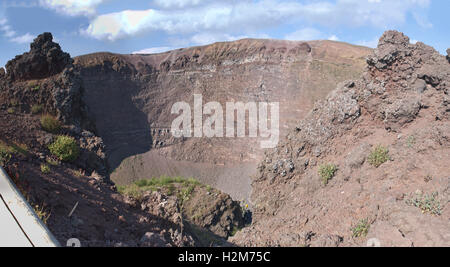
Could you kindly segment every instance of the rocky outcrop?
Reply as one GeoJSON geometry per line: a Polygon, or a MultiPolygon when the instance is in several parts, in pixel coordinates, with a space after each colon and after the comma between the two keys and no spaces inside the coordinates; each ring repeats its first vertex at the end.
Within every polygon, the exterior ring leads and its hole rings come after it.
{"type": "MultiPolygon", "coordinates": [[[[131,206],[139,208],[144,212],[148,214],[155,215],[179,226],[178,232],[181,233],[187,230],[191,232],[197,244],[210,246],[212,241],[217,245],[226,243],[226,239],[244,226],[244,217],[242,213],[242,209],[238,202],[232,200],[230,196],[212,188],[208,188],[199,184],[192,184],[174,183],[167,186],[160,186],[157,191],[147,191],[138,199],[132,196],[126,199],[131,206]]],[[[186,239],[185,243],[194,243],[194,239],[190,241],[186,239]]]]}
{"type": "Polygon", "coordinates": [[[274,151],[266,153],[266,159],[259,165],[259,172],[253,183],[254,223],[231,240],[237,244],[249,246],[365,246],[369,238],[376,238],[384,246],[450,246],[450,237],[448,233],[450,217],[449,194],[450,182],[448,160],[450,145],[446,132],[450,132],[448,93],[450,86],[450,68],[446,58],[424,43],[410,44],[408,37],[396,31],[387,31],[380,39],[378,47],[367,59],[367,70],[360,79],[343,83],[323,101],[319,101],[311,111],[274,151]],[[324,184],[318,170],[325,164],[333,164],[338,169],[331,180],[324,184]],[[375,147],[385,146],[389,155],[381,166],[372,165],[375,147]],[[424,200],[436,209],[432,211],[423,208],[424,200]],[[277,162],[290,162],[281,165],[277,162]]]}
{"type": "Polygon", "coordinates": [[[43,33],[36,38],[29,48],[31,48],[29,52],[18,56],[6,64],[6,67],[8,78],[13,81],[20,81],[46,78],[59,73],[65,68],[73,62],[69,54],[62,51],[60,45],[53,42],[53,37],[51,33],[43,33]]]}

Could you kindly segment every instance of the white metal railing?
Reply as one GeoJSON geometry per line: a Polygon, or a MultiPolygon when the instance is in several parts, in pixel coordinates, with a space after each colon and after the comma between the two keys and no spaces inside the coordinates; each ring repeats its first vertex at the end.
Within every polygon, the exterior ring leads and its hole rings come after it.
{"type": "Polygon", "coordinates": [[[38,217],[35,212],[16,187],[2,167],[0,167],[0,247],[59,247],[60,245],[58,241],[38,217]]]}

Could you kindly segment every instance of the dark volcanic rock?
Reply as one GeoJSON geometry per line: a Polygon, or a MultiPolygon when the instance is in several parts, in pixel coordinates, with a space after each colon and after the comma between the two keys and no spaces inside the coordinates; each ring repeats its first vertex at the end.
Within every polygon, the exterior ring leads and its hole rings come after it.
{"type": "Polygon", "coordinates": [[[26,80],[46,78],[59,73],[67,66],[73,62],[69,54],[62,51],[60,45],[53,42],[53,37],[51,33],[44,33],[39,35],[30,46],[31,47],[30,52],[18,56],[14,59],[9,61],[6,65],[7,73],[8,77],[13,81],[20,80],[26,80]]]}
{"type": "Polygon", "coordinates": [[[447,49],[446,53],[447,51],[447,59],[450,63],[450,48],[448,49],[447,49]]]}
{"type": "Polygon", "coordinates": [[[4,77],[6,73],[5,74],[5,69],[4,68],[0,68],[0,78],[3,78],[4,77]]]}

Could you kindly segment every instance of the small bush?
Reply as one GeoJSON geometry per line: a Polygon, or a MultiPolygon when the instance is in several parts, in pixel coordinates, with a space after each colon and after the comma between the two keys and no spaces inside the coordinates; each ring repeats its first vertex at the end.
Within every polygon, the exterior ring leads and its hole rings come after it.
{"type": "Polygon", "coordinates": [[[11,154],[10,153],[6,148],[2,147],[0,147],[0,166],[5,167],[8,162],[9,162],[11,158],[11,154]]]}
{"type": "Polygon", "coordinates": [[[60,160],[62,161],[69,162],[75,161],[78,157],[80,152],[79,147],[76,142],[74,138],[67,136],[58,136],[56,141],[52,144],[49,147],[50,152],[60,160]]]}
{"type": "Polygon", "coordinates": [[[80,178],[84,176],[83,172],[80,170],[73,170],[71,171],[74,176],[78,178],[80,178]]]}
{"type": "Polygon", "coordinates": [[[47,212],[43,206],[35,205],[34,208],[34,210],[36,214],[39,218],[44,224],[47,224],[47,222],[51,215],[49,212],[47,212]]]}
{"type": "Polygon", "coordinates": [[[47,174],[51,172],[51,170],[49,166],[45,164],[41,164],[40,169],[41,167],[41,171],[43,174],[47,174]]]}
{"type": "Polygon", "coordinates": [[[185,201],[189,200],[192,194],[197,186],[202,186],[200,182],[192,178],[187,179],[180,177],[171,177],[161,176],[163,177],[149,179],[145,180],[141,180],[137,181],[130,185],[118,187],[118,192],[122,194],[132,198],[136,200],[140,201],[142,196],[144,192],[151,191],[156,191],[163,190],[165,194],[172,196],[178,196],[180,203],[181,207],[185,201]]]}
{"type": "Polygon", "coordinates": [[[43,106],[41,105],[33,105],[31,108],[31,113],[34,114],[38,114],[42,112],[43,110],[43,106]]]}
{"type": "Polygon", "coordinates": [[[60,164],[60,162],[56,160],[51,158],[47,158],[46,161],[49,165],[54,166],[59,166],[60,164]]]}
{"type": "Polygon", "coordinates": [[[364,219],[360,221],[359,221],[357,225],[356,225],[351,229],[352,233],[352,235],[354,238],[363,237],[367,236],[368,232],[369,232],[370,224],[368,219],[364,219]]]}
{"type": "Polygon", "coordinates": [[[7,110],[8,114],[14,114],[15,113],[15,109],[13,108],[8,108],[7,110]]]}
{"type": "Polygon", "coordinates": [[[413,148],[416,143],[416,138],[413,136],[409,136],[407,139],[407,145],[409,148],[413,148]]]}
{"type": "Polygon", "coordinates": [[[29,156],[28,147],[26,144],[20,143],[12,143],[9,147],[10,151],[15,154],[19,153],[25,156],[29,156]]]}
{"type": "Polygon", "coordinates": [[[54,117],[50,115],[45,115],[41,117],[41,125],[44,130],[50,133],[57,133],[60,131],[61,127],[61,123],[54,117]]]}
{"type": "Polygon", "coordinates": [[[132,185],[124,186],[120,186],[118,187],[118,191],[119,193],[135,200],[140,201],[142,200],[144,194],[144,190],[142,190],[139,186],[135,184],[130,184],[132,185]]]}
{"type": "Polygon", "coordinates": [[[13,107],[15,107],[19,106],[19,101],[16,99],[11,99],[10,101],[10,105],[13,107]]]}
{"type": "Polygon", "coordinates": [[[380,145],[376,147],[375,148],[371,153],[368,158],[368,162],[373,166],[377,168],[389,160],[390,160],[389,151],[386,147],[380,145]]]}
{"type": "Polygon", "coordinates": [[[334,177],[338,169],[336,165],[332,164],[324,164],[319,167],[319,174],[321,178],[324,185],[327,185],[330,180],[334,177]]]}
{"type": "Polygon", "coordinates": [[[438,197],[439,196],[438,192],[435,192],[430,195],[431,194],[423,194],[421,193],[414,196],[406,200],[406,204],[412,206],[416,207],[422,210],[422,213],[430,213],[439,217],[442,213],[443,208],[438,197]]]}

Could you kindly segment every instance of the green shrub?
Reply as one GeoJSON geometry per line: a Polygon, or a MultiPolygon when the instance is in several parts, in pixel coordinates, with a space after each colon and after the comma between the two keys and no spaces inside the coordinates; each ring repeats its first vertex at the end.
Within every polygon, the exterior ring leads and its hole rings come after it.
{"type": "Polygon", "coordinates": [[[38,114],[42,112],[43,108],[43,106],[41,105],[33,105],[31,108],[32,115],[33,114],[38,114]]]}
{"type": "Polygon", "coordinates": [[[36,204],[33,208],[36,214],[39,218],[44,224],[47,224],[49,217],[50,219],[51,214],[48,212],[46,210],[43,206],[37,205],[36,204]]]}
{"type": "Polygon", "coordinates": [[[120,186],[118,187],[118,191],[119,193],[135,200],[140,201],[142,200],[144,194],[144,190],[142,190],[139,186],[135,184],[130,184],[132,185],[124,186],[120,186]]]}
{"type": "Polygon", "coordinates": [[[11,155],[9,151],[5,148],[1,146],[0,147],[0,166],[5,167],[6,164],[10,161],[11,157],[11,155]]]}
{"type": "Polygon", "coordinates": [[[371,153],[368,158],[368,162],[372,165],[377,168],[379,167],[390,159],[389,152],[388,148],[384,147],[385,146],[378,145],[371,153]]]}
{"type": "Polygon", "coordinates": [[[443,208],[438,197],[439,196],[438,192],[435,192],[430,195],[431,194],[425,194],[421,193],[414,196],[406,200],[406,204],[421,209],[422,213],[430,213],[439,217],[442,213],[443,208]]]}
{"type": "Polygon", "coordinates": [[[50,133],[57,133],[60,131],[61,127],[61,123],[54,117],[50,115],[45,115],[41,117],[41,125],[44,130],[50,133]]]}
{"type": "Polygon", "coordinates": [[[190,197],[194,191],[197,186],[202,186],[200,182],[192,178],[187,179],[180,177],[170,177],[164,176],[157,178],[153,178],[145,180],[141,180],[137,181],[130,185],[123,186],[119,186],[118,189],[119,193],[127,196],[139,201],[145,191],[156,191],[163,190],[164,193],[171,196],[176,196],[180,199],[180,204],[182,207],[182,203],[190,199],[190,197]]]}
{"type": "Polygon", "coordinates": [[[15,113],[15,109],[13,108],[8,108],[7,110],[8,114],[14,114],[15,113]]]}
{"type": "Polygon", "coordinates": [[[321,178],[324,185],[327,185],[330,180],[334,177],[338,169],[336,165],[332,164],[324,164],[319,167],[319,174],[321,178]]]}
{"type": "Polygon", "coordinates": [[[49,147],[50,152],[60,160],[62,161],[69,162],[75,161],[78,157],[80,152],[79,147],[76,142],[74,138],[67,136],[58,136],[56,141],[52,144],[49,147]]]}
{"type": "Polygon", "coordinates": [[[363,237],[367,236],[368,232],[369,232],[370,224],[368,219],[364,219],[360,221],[350,230],[352,231],[352,235],[354,238],[363,237]]]}
{"type": "Polygon", "coordinates": [[[16,99],[11,99],[10,101],[10,105],[13,107],[15,107],[19,106],[19,101],[16,99]]]}
{"type": "Polygon", "coordinates": [[[41,171],[43,174],[47,174],[51,172],[51,170],[49,166],[45,164],[41,164],[40,169],[41,167],[41,171]]]}
{"type": "Polygon", "coordinates": [[[51,158],[47,158],[46,161],[49,165],[54,166],[59,166],[60,164],[60,162],[56,160],[51,158]]]}

